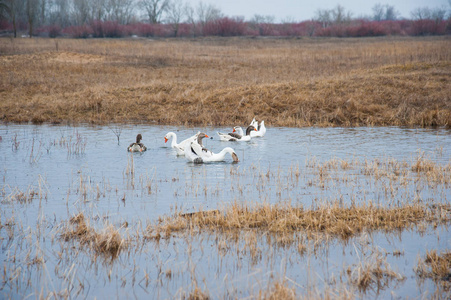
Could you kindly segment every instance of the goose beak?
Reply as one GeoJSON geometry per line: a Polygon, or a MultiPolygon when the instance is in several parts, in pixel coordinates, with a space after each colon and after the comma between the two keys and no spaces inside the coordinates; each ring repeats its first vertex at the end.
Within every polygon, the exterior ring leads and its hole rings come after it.
{"type": "Polygon", "coordinates": [[[205,136],[206,138],[210,138],[209,137],[206,133],[205,136]]]}
{"type": "Polygon", "coordinates": [[[233,130],[234,133],[236,131],[234,127],[233,130]]]}
{"type": "Polygon", "coordinates": [[[165,143],[168,141],[168,138],[166,137],[164,137],[165,143]]]}
{"type": "Polygon", "coordinates": [[[254,129],[255,131],[259,131],[255,128],[254,129]]]}

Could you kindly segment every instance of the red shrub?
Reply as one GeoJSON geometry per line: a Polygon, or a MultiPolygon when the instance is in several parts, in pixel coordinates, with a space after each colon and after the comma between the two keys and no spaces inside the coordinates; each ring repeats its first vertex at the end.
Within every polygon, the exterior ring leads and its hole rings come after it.
{"type": "Polygon", "coordinates": [[[93,30],[90,26],[84,25],[80,26],[74,26],[68,27],[62,30],[63,33],[75,38],[87,38],[91,35],[93,34],[93,30]]]}
{"type": "Polygon", "coordinates": [[[13,27],[11,23],[7,22],[8,21],[4,19],[0,19],[0,30],[12,30],[13,27]]]}
{"type": "Polygon", "coordinates": [[[446,21],[438,21],[432,20],[426,19],[428,20],[420,20],[412,21],[410,29],[408,33],[411,35],[419,36],[420,35],[442,35],[446,33],[447,23],[446,21]]]}
{"type": "Polygon", "coordinates": [[[40,36],[47,36],[51,38],[55,38],[61,35],[62,34],[62,30],[60,26],[58,25],[49,25],[47,26],[43,26],[36,29],[35,33],[40,36]]]}
{"type": "Polygon", "coordinates": [[[227,17],[211,21],[206,23],[203,28],[203,34],[207,36],[209,35],[224,36],[239,36],[243,35],[246,31],[246,24],[242,20],[238,19],[232,19],[227,17]]]}
{"type": "Polygon", "coordinates": [[[114,38],[122,37],[125,35],[124,32],[124,26],[115,21],[107,21],[103,22],[103,33],[105,37],[114,38]]]}
{"type": "Polygon", "coordinates": [[[328,27],[319,29],[316,33],[316,36],[327,37],[346,37],[347,33],[346,34],[346,29],[347,29],[345,25],[333,25],[328,27]]]}
{"type": "Polygon", "coordinates": [[[361,20],[351,25],[346,28],[346,36],[351,37],[363,37],[380,36],[387,35],[387,32],[381,22],[373,21],[367,21],[361,20]]]}

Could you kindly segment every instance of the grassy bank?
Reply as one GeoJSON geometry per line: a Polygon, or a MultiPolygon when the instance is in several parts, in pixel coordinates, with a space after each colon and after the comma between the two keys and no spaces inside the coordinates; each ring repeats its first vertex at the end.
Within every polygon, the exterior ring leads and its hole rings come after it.
{"type": "Polygon", "coordinates": [[[181,40],[98,40],[2,39],[0,43],[0,120],[4,122],[32,122],[73,123],[84,122],[100,124],[137,122],[142,123],[184,125],[226,125],[247,124],[255,116],[271,126],[451,126],[451,51],[451,40],[446,37],[428,38],[322,39],[247,39],[242,38],[181,40]]]}

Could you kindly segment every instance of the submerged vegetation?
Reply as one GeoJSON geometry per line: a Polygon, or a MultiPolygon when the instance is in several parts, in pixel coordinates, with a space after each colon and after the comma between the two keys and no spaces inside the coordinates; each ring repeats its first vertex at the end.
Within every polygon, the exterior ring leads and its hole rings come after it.
{"type": "Polygon", "coordinates": [[[206,38],[187,40],[92,40],[4,39],[0,46],[0,94],[0,121],[9,122],[94,123],[98,124],[123,123],[140,123],[196,126],[246,124],[255,116],[270,126],[288,126],[292,127],[313,126],[451,126],[450,42],[447,37],[422,38],[320,39],[286,39],[206,38]]]}

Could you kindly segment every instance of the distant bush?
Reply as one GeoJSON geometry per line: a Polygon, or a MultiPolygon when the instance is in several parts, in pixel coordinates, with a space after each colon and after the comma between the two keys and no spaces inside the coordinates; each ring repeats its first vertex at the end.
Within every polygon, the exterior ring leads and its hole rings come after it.
{"type": "MultiPolygon", "coordinates": [[[[176,30],[178,37],[209,36],[291,36],[300,37],[304,36],[319,37],[369,37],[393,35],[405,36],[440,35],[451,34],[451,20],[401,20],[370,21],[363,19],[357,19],[339,24],[334,24],[324,27],[322,23],[317,21],[305,21],[297,23],[286,23],[280,24],[245,22],[241,19],[225,17],[204,23],[179,23],[177,30],[174,24],[151,24],[138,22],[124,25],[114,21],[101,21],[95,20],[86,25],[63,28],[57,25],[44,26],[35,30],[36,34],[42,36],[57,37],[64,34],[76,38],[101,37],[117,38],[129,36],[152,37],[173,37],[176,30]]],[[[12,30],[12,24],[0,20],[0,30],[12,30]]],[[[19,24],[17,28],[27,29],[26,25],[19,24]]]]}
{"type": "Polygon", "coordinates": [[[12,30],[12,24],[10,23],[5,19],[0,19],[0,30],[12,30]]]}
{"type": "Polygon", "coordinates": [[[243,20],[237,19],[232,19],[227,17],[207,22],[203,27],[203,34],[206,36],[240,36],[245,35],[247,26],[243,20]]]}
{"type": "Polygon", "coordinates": [[[315,35],[317,36],[324,37],[346,37],[347,35],[347,26],[343,25],[333,25],[331,26],[319,29],[316,33],[315,35]]]}
{"type": "Polygon", "coordinates": [[[346,28],[346,36],[349,37],[367,37],[382,36],[387,35],[389,34],[387,30],[388,29],[384,27],[382,22],[368,21],[366,21],[362,20],[354,23],[346,28]]]}
{"type": "Polygon", "coordinates": [[[43,26],[36,29],[35,33],[40,36],[47,36],[51,38],[55,38],[62,35],[62,28],[58,25],[54,24],[56,25],[53,25],[43,26]]]}
{"type": "Polygon", "coordinates": [[[93,30],[91,26],[83,25],[81,26],[73,26],[65,28],[62,32],[74,38],[87,38],[92,35],[93,35],[93,30]]]}
{"type": "Polygon", "coordinates": [[[101,24],[103,36],[106,37],[113,38],[117,38],[125,36],[124,31],[125,28],[124,25],[120,25],[118,22],[114,21],[106,21],[101,24]]]}
{"type": "Polygon", "coordinates": [[[429,35],[444,35],[446,32],[447,25],[448,21],[438,21],[426,19],[424,20],[418,20],[412,21],[411,27],[408,33],[409,34],[414,36],[429,35]]]}

